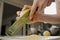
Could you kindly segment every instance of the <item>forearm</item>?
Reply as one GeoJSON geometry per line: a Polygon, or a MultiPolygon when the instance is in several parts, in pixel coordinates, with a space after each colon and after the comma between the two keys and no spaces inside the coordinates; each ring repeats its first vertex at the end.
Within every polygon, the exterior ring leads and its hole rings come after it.
{"type": "Polygon", "coordinates": [[[58,0],[54,0],[56,1],[56,5],[57,15],[60,15],[60,1],[58,0]]]}
{"type": "Polygon", "coordinates": [[[53,24],[60,24],[60,16],[54,15],[50,15],[40,14],[41,16],[39,18],[39,22],[45,22],[53,24]]]}
{"type": "MultiPolygon", "coordinates": [[[[57,15],[48,15],[40,14],[42,15],[41,18],[42,16],[41,20],[38,20],[42,22],[47,22],[53,24],[60,24],[60,15],[59,17],[60,13],[60,8],[59,10],[60,6],[60,1],[58,0],[56,0],[56,4],[57,8],[56,6],[57,10],[57,15]]],[[[53,0],[49,0],[51,1],[53,0]]],[[[50,1],[50,3],[51,3],[51,2],[50,1]]]]}

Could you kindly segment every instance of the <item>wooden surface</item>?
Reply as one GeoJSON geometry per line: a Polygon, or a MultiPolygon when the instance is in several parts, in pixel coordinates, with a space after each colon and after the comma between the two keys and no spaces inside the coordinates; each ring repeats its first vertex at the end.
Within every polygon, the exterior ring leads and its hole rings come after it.
{"type": "Polygon", "coordinates": [[[23,7],[25,5],[32,5],[33,1],[34,0],[0,0],[1,1],[2,1],[9,4],[13,5],[17,7],[23,7]]]}

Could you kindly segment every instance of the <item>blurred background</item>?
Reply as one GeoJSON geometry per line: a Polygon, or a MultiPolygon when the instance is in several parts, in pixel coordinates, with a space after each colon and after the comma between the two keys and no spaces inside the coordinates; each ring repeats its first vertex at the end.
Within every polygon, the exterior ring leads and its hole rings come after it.
{"type": "MultiPolygon", "coordinates": [[[[6,36],[5,32],[7,28],[13,24],[16,20],[17,19],[15,19],[17,15],[16,14],[17,11],[21,11],[21,9],[22,9],[24,5],[32,5],[33,1],[34,0],[0,0],[0,35],[2,36],[6,36]]],[[[21,31],[15,35],[17,35],[21,36],[25,35],[29,35],[34,34],[41,35],[39,34],[43,35],[42,32],[43,30],[43,32],[47,30],[48,31],[51,33],[51,36],[59,36],[60,34],[60,30],[59,32],[60,28],[60,24],[50,24],[46,22],[45,23],[39,22],[37,23],[36,23],[28,25],[29,24],[23,25],[25,26],[21,29],[23,30],[19,30],[21,31]]],[[[52,15],[56,14],[56,4],[54,0],[53,0],[51,6],[46,7],[43,11],[45,14],[48,13],[50,13],[47,15],[52,15]],[[53,10],[52,11],[52,9],[53,9],[53,10]]]]}

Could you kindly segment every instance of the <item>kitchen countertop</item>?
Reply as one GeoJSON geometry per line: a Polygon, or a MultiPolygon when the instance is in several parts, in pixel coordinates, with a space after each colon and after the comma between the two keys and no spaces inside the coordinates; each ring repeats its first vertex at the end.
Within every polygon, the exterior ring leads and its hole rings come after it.
{"type": "Polygon", "coordinates": [[[10,37],[4,36],[6,37],[0,37],[0,39],[5,40],[60,40],[60,37],[58,36],[41,36],[35,35],[31,35],[29,36],[18,36],[10,37]]]}

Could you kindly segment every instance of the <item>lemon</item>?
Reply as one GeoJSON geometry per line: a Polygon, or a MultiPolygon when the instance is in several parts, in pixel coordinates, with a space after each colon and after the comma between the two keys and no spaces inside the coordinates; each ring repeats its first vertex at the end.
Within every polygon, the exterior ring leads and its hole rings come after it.
{"type": "Polygon", "coordinates": [[[50,32],[48,31],[44,31],[43,34],[43,36],[50,36],[50,32]]]}

